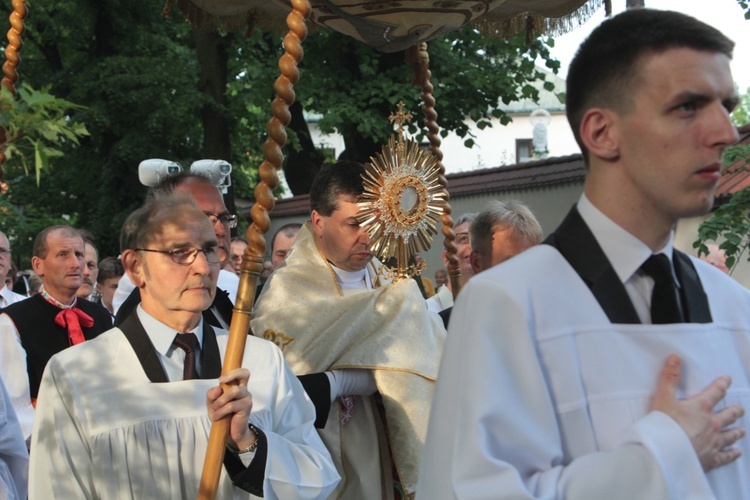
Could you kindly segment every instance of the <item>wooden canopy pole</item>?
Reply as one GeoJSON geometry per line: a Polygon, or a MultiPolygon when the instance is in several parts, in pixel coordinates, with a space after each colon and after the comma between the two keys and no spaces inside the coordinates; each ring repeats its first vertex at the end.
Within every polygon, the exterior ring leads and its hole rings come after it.
{"type": "MultiPolygon", "coordinates": [[[[436,158],[440,173],[439,181],[446,190],[448,185],[445,175],[445,168],[442,162],[443,155],[440,149],[441,142],[437,121],[438,115],[435,109],[435,99],[433,95],[433,86],[430,81],[431,75],[429,68],[429,56],[426,43],[422,43],[411,48],[407,54],[408,61],[413,65],[414,70],[413,83],[421,88],[421,96],[423,103],[424,122],[428,132],[427,136],[430,143],[430,150],[436,158]]],[[[455,242],[456,237],[453,228],[452,209],[449,203],[450,199],[448,194],[441,221],[442,225],[442,232],[444,236],[444,246],[448,263],[448,271],[453,297],[456,298],[461,288],[461,277],[459,263],[456,253],[457,249],[455,242]]]]}
{"type": "MultiPolygon", "coordinates": [[[[9,43],[5,50],[6,61],[2,67],[4,76],[0,82],[0,84],[6,88],[15,96],[15,84],[18,80],[17,68],[20,62],[20,58],[19,53],[23,45],[21,37],[25,30],[25,26],[23,20],[28,12],[25,4],[25,0],[12,0],[13,10],[9,18],[11,26],[7,34],[9,43]]],[[[7,137],[7,133],[4,128],[0,128],[0,180],[3,176],[3,165],[6,159],[4,152],[7,137]]],[[[1,109],[6,104],[0,104],[1,109]]]]}
{"type": "MultiPolygon", "coordinates": [[[[270,219],[268,215],[275,205],[273,193],[279,182],[277,171],[282,168],[283,158],[282,148],[287,140],[286,128],[292,118],[288,107],[296,100],[293,86],[299,79],[298,63],[303,59],[302,41],[308,36],[305,22],[311,11],[309,0],[292,0],[293,11],[287,17],[288,32],[283,41],[285,52],[279,60],[280,75],[274,85],[277,96],[271,107],[273,116],[267,124],[268,138],[263,146],[264,160],[260,168],[261,181],[255,188],[256,203],[251,212],[253,222],[248,229],[246,235],[249,244],[242,257],[240,282],[230,327],[229,338],[222,373],[226,373],[241,366],[258,279],[263,264],[266,248],[266,242],[263,235],[270,229],[270,219]]],[[[222,466],[230,420],[225,418],[212,424],[198,498],[204,500],[215,498],[222,466]]]]}

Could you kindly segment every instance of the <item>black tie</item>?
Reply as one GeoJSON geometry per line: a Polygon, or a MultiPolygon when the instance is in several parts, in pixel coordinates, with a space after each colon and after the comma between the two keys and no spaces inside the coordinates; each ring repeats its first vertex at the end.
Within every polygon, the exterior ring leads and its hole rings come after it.
{"type": "Polygon", "coordinates": [[[198,340],[195,334],[191,333],[178,333],[173,341],[174,345],[184,350],[185,352],[185,357],[183,371],[183,380],[197,379],[198,375],[195,364],[195,350],[198,346],[198,340]]]}
{"type": "Polygon", "coordinates": [[[671,263],[668,257],[663,254],[651,255],[641,267],[644,272],[653,278],[655,282],[650,305],[652,321],[653,324],[659,324],[682,323],[685,321],[680,301],[680,295],[674,280],[671,263]]]}

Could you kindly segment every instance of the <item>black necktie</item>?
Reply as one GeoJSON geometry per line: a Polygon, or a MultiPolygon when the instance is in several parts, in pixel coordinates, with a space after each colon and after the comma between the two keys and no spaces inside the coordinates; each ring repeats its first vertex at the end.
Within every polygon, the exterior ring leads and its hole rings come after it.
{"type": "Polygon", "coordinates": [[[681,323],[685,322],[680,300],[680,295],[674,280],[671,262],[667,256],[663,254],[651,255],[641,267],[644,272],[653,278],[655,282],[650,305],[653,324],[660,324],[681,323]]]}
{"type": "Polygon", "coordinates": [[[191,333],[178,333],[173,341],[174,345],[184,350],[185,352],[185,357],[183,371],[183,380],[197,379],[198,375],[195,364],[195,350],[198,346],[198,340],[195,334],[191,333]]]}

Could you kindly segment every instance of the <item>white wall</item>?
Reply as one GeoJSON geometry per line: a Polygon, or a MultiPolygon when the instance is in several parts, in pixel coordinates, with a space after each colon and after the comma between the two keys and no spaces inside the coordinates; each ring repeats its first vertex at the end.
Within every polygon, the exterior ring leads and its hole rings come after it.
{"type": "MultiPolygon", "coordinates": [[[[453,133],[444,139],[441,148],[444,155],[444,163],[447,173],[462,172],[474,170],[478,168],[489,168],[517,163],[516,154],[516,139],[532,139],[533,126],[529,119],[528,113],[512,114],[513,121],[506,126],[501,125],[498,120],[493,120],[493,126],[481,130],[471,121],[471,132],[474,136],[475,145],[471,149],[464,147],[464,140],[453,133]]],[[[580,152],[566,119],[564,112],[553,112],[548,129],[548,146],[549,156],[564,156],[580,152]]]]}
{"type": "MultiPolygon", "coordinates": [[[[513,121],[505,127],[496,119],[492,119],[493,126],[480,130],[473,121],[468,121],[475,145],[469,149],[464,146],[465,138],[460,138],[453,132],[442,140],[441,149],[444,155],[443,162],[446,168],[446,173],[452,173],[470,171],[481,168],[488,168],[517,163],[516,154],[516,139],[531,139],[533,128],[527,112],[522,114],[512,114],[513,121]]],[[[580,152],[563,112],[557,111],[552,113],[551,120],[548,126],[548,144],[549,156],[564,156],[580,152]]],[[[337,157],[344,149],[344,139],[338,134],[322,135],[315,122],[310,122],[309,126],[312,140],[319,147],[334,148],[337,157]]]]}

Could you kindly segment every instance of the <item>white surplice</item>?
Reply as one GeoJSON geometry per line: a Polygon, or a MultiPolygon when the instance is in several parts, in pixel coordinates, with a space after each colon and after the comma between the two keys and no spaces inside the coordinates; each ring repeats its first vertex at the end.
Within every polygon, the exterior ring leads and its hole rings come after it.
{"type": "Polygon", "coordinates": [[[6,286],[4,284],[0,290],[0,308],[6,307],[10,305],[25,299],[28,298],[27,296],[18,294],[14,292],[6,286]]]}
{"type": "Polygon", "coordinates": [[[31,400],[29,379],[27,368],[27,354],[21,342],[19,333],[12,319],[6,314],[0,313],[0,376],[5,382],[8,394],[22,431],[24,439],[28,440],[32,432],[35,414],[35,410],[31,400]]]}
{"type": "MultiPolygon", "coordinates": [[[[692,259],[709,300],[713,323],[660,325],[612,324],[582,280],[555,248],[542,244],[514,258],[512,262],[478,274],[463,289],[454,308],[432,409],[416,497],[430,500],[448,498],[472,499],[533,498],[629,499],[750,498],[750,438],[736,443],[744,455],[732,464],[704,473],[686,433],[666,414],[648,411],[663,362],[670,353],[677,353],[683,360],[683,375],[678,398],[694,396],[720,375],[731,375],[733,383],[716,410],[736,403],[750,410],[750,293],[707,263],[692,259]]],[[[750,430],[750,411],[735,425],[750,430]]]]}
{"type": "Polygon", "coordinates": [[[25,500],[27,495],[28,479],[29,456],[23,436],[9,397],[1,378],[0,379],[0,499],[7,500],[25,500]]]}
{"type": "MultiPolygon", "coordinates": [[[[127,338],[115,327],[93,340],[68,349],[53,357],[47,365],[40,389],[31,455],[30,499],[70,498],[155,499],[196,498],[210,430],[205,401],[206,390],[217,384],[216,380],[194,380],[151,384],[127,338]]],[[[329,454],[313,427],[314,408],[275,345],[249,336],[242,365],[251,371],[248,388],[254,398],[250,421],[266,434],[268,450],[263,486],[265,498],[321,498],[332,492],[339,480],[329,454]]],[[[234,486],[223,467],[216,498],[254,498],[249,493],[234,486]]],[[[227,331],[216,330],[217,343],[223,359],[228,337],[227,331]]]]}

